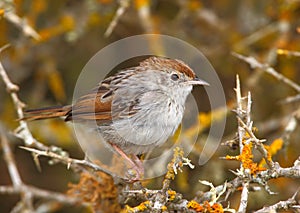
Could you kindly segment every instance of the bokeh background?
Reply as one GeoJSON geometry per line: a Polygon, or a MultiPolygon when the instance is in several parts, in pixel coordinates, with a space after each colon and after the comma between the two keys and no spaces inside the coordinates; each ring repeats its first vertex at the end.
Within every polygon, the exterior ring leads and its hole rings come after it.
{"type": "MultiPolygon", "coordinates": [[[[223,143],[235,137],[237,124],[234,113],[229,110],[234,108],[235,96],[234,90],[236,73],[240,75],[243,92],[251,91],[253,100],[252,114],[258,137],[267,139],[267,145],[282,136],[289,117],[299,106],[299,100],[292,103],[282,103],[283,99],[297,94],[294,90],[262,71],[257,69],[253,70],[249,65],[234,57],[231,53],[235,52],[256,58],[263,63],[269,64],[286,77],[300,84],[300,58],[289,54],[286,50],[300,51],[300,0],[246,0],[242,1],[234,0],[215,1],[203,0],[134,0],[130,1],[96,0],[1,0],[0,5],[0,46],[10,43],[11,47],[1,53],[0,59],[13,82],[20,86],[20,96],[30,109],[53,105],[67,104],[72,102],[73,90],[78,76],[84,66],[95,53],[110,43],[129,36],[147,33],[161,33],[179,38],[198,48],[209,60],[218,74],[223,86],[229,111],[225,116],[227,120],[223,143]],[[35,30],[39,35],[27,33],[7,17],[7,13],[14,13],[35,30]],[[117,11],[124,12],[116,20],[117,11]],[[116,24],[109,33],[112,22],[116,24]]],[[[198,157],[201,147],[196,147],[189,157],[196,165],[195,170],[184,169],[172,184],[173,189],[183,194],[190,199],[194,197],[202,190],[207,191],[208,187],[201,185],[198,180],[208,180],[216,186],[236,177],[228,170],[239,168],[239,163],[219,159],[227,155],[236,155],[238,151],[226,146],[220,146],[210,161],[201,167],[197,165],[198,157]]],[[[67,169],[65,165],[58,164],[50,165],[48,158],[41,158],[42,172],[38,172],[33,162],[31,154],[18,148],[23,142],[12,136],[10,139],[19,169],[24,182],[46,189],[62,192],[68,190],[68,183],[78,181],[79,175],[67,169]]],[[[31,122],[30,127],[35,137],[49,145],[59,146],[66,150],[75,158],[82,158],[84,154],[77,143],[70,124],[66,124],[60,119],[31,122]]],[[[249,211],[287,199],[293,195],[299,186],[299,180],[280,178],[269,182],[271,190],[279,194],[270,196],[265,190],[250,193],[249,211]]],[[[285,167],[291,166],[300,154],[299,125],[273,158],[285,167]]],[[[9,132],[18,126],[15,109],[2,81],[0,81],[0,122],[9,132]]],[[[18,196],[0,195],[0,212],[8,212],[17,202],[18,196]]],[[[2,152],[0,158],[0,185],[11,184],[2,152]]],[[[210,110],[208,101],[204,100],[200,107],[204,121],[210,110]]],[[[148,188],[161,188],[161,177],[146,182],[148,188]]],[[[231,207],[238,209],[240,192],[229,197],[231,207]]],[[[67,207],[63,207],[57,212],[75,212],[67,207]]],[[[204,91],[198,90],[199,95],[205,97],[204,91]]],[[[202,133],[207,134],[205,128],[202,133]]],[[[80,212],[85,210],[76,209],[80,212]]]]}

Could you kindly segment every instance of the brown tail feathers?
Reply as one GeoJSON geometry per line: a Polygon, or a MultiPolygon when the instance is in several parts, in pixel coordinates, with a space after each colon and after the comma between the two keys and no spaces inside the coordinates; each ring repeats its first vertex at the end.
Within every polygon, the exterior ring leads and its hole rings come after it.
{"type": "Polygon", "coordinates": [[[72,106],[70,105],[66,105],[68,106],[58,106],[42,108],[37,109],[27,110],[24,113],[25,117],[21,120],[29,120],[27,121],[36,120],[51,118],[54,118],[59,117],[66,116],[71,112],[72,106]]]}

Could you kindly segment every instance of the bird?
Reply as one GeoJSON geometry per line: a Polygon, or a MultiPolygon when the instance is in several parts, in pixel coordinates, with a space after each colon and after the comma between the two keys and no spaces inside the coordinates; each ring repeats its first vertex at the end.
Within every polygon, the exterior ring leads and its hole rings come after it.
{"type": "Polygon", "coordinates": [[[159,56],[150,56],[142,61],[136,66],[122,69],[113,75],[105,78],[93,89],[81,97],[71,105],[47,107],[43,108],[26,110],[23,120],[36,120],[63,117],[66,122],[70,121],[75,122],[84,123],[95,122],[93,130],[98,131],[110,147],[130,163],[140,176],[143,174],[143,167],[138,155],[146,153],[163,144],[168,138],[174,134],[182,120],[184,112],[187,96],[191,93],[193,86],[201,85],[206,87],[210,84],[196,76],[195,72],[183,61],[159,56]]]}

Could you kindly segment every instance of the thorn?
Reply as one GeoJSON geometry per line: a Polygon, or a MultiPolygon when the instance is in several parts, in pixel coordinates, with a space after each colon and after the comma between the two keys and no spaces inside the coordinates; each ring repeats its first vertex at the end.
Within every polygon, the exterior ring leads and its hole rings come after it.
{"type": "Polygon", "coordinates": [[[41,172],[42,171],[39,159],[39,155],[34,153],[32,153],[33,158],[35,165],[36,166],[38,171],[41,172]]]}
{"type": "Polygon", "coordinates": [[[69,170],[71,166],[71,161],[67,163],[67,169],[69,170]]]}

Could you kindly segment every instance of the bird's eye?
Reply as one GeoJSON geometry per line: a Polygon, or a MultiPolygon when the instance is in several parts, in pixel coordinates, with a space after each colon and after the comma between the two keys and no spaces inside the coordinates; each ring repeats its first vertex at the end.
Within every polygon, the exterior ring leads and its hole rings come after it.
{"type": "Polygon", "coordinates": [[[176,74],[172,74],[171,77],[171,78],[173,81],[177,81],[179,78],[180,77],[176,74]]]}

